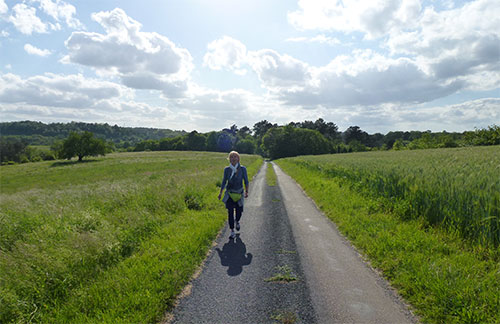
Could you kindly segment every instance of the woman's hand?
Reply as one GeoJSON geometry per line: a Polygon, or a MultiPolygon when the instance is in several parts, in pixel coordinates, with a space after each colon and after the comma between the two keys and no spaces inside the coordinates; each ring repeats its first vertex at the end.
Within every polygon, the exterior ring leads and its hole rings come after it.
{"type": "Polygon", "coordinates": [[[245,191],[244,198],[248,198],[248,191],[245,191]]]}

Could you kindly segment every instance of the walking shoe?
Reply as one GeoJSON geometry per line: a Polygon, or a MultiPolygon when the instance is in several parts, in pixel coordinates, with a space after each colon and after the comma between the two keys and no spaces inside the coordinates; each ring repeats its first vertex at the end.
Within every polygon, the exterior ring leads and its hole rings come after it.
{"type": "Polygon", "coordinates": [[[236,230],[239,231],[240,230],[240,226],[239,222],[236,222],[236,230]]]}
{"type": "Polygon", "coordinates": [[[236,235],[234,231],[235,230],[231,230],[230,238],[233,239],[234,239],[236,235]]]}

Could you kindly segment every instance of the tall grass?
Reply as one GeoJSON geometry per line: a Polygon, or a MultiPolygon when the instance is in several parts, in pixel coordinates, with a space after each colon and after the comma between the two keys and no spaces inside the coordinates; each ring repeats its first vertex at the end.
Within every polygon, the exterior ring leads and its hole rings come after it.
{"type": "Polygon", "coordinates": [[[439,149],[416,151],[382,152],[374,152],[340,155],[308,156],[289,159],[289,161],[304,167],[321,171],[325,177],[339,179],[341,183],[364,193],[383,198],[381,202],[388,206],[404,219],[419,219],[427,224],[434,225],[439,224],[451,231],[455,231],[468,240],[485,245],[500,246],[500,146],[451,149],[439,149]]]}
{"type": "MultiPolygon", "coordinates": [[[[152,153],[120,153],[83,163],[67,162],[45,162],[1,167],[0,222],[0,323],[23,322],[150,322],[158,320],[192,273],[225,220],[224,206],[216,199],[224,166],[228,163],[225,153],[156,152],[152,153]]],[[[248,167],[250,176],[256,173],[262,161],[259,156],[242,155],[242,163],[248,167]]]]}

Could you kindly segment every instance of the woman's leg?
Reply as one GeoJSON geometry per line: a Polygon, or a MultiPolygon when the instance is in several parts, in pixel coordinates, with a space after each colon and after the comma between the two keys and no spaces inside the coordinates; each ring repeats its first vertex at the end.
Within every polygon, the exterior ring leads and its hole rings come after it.
{"type": "Polygon", "coordinates": [[[230,229],[233,230],[234,228],[234,207],[232,206],[226,210],[228,210],[228,221],[230,229]]]}
{"type": "Polygon", "coordinates": [[[237,205],[236,208],[236,221],[238,224],[240,220],[242,215],[243,209],[243,207],[237,205]]]}

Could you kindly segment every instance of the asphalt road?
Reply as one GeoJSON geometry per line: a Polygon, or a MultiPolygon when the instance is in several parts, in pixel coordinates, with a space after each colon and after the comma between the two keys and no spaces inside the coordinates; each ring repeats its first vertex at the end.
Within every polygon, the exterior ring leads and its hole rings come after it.
{"type": "Polygon", "coordinates": [[[383,279],[364,263],[354,249],[339,234],[335,226],[322,214],[294,181],[275,166],[279,185],[271,187],[265,181],[266,165],[265,163],[250,185],[250,196],[245,202],[240,234],[233,240],[229,239],[229,230],[227,226],[222,232],[207,259],[200,275],[193,281],[188,293],[180,299],[170,323],[280,323],[287,320],[291,323],[412,323],[416,321],[383,279]],[[279,274],[294,281],[286,282],[276,280],[279,274]]]}

